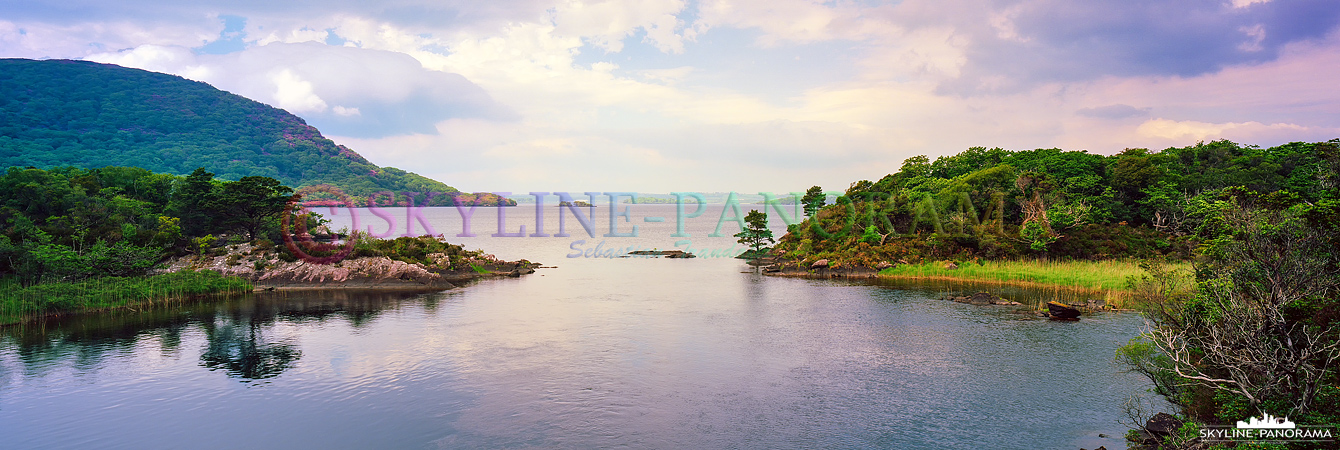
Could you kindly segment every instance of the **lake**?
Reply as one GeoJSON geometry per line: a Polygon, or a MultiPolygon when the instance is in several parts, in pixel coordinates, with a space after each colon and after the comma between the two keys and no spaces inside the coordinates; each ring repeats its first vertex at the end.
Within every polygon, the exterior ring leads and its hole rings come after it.
{"type": "MultiPolygon", "coordinates": [[[[369,448],[392,449],[479,448],[1001,448],[1033,449],[1124,448],[1121,404],[1131,395],[1146,395],[1147,381],[1112,362],[1115,349],[1140,332],[1143,320],[1135,314],[1097,314],[1075,323],[1039,320],[1027,311],[946,302],[935,287],[909,284],[763,277],[736,259],[572,258],[575,239],[594,240],[578,227],[569,237],[495,238],[492,220],[472,224],[479,237],[450,239],[509,259],[526,258],[552,266],[520,279],[489,279],[440,293],[419,294],[347,291],[279,292],[82,317],[0,330],[0,432],[5,448],[369,448]]],[[[609,246],[671,248],[676,241],[673,205],[635,205],[627,225],[642,225],[639,238],[594,238],[609,246]],[[661,222],[641,221],[650,214],[668,219],[661,222]]],[[[733,238],[706,238],[718,221],[713,210],[685,224],[694,248],[730,247],[733,238]]],[[[429,208],[423,215],[452,233],[454,208],[429,208]]],[[[506,208],[508,227],[534,221],[533,207],[506,208]]],[[[609,226],[599,207],[596,225],[609,226]]],[[[738,231],[727,221],[724,235],[738,231]]]]}

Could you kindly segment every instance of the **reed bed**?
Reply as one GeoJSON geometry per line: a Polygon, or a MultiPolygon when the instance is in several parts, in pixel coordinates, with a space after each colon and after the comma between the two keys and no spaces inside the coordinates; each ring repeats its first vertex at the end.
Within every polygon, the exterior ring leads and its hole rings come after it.
{"type": "MultiPolygon", "coordinates": [[[[879,275],[887,278],[917,280],[961,281],[979,285],[1003,285],[1036,288],[1054,291],[1056,299],[1075,298],[1100,298],[1110,304],[1121,308],[1130,295],[1127,284],[1128,278],[1145,274],[1136,260],[1072,261],[1053,261],[1013,260],[961,264],[955,269],[946,268],[947,263],[906,264],[881,271],[879,275]]],[[[1190,263],[1174,263],[1171,267],[1189,274],[1190,263]]]]}
{"type": "Polygon", "coordinates": [[[17,323],[55,314],[86,312],[124,308],[132,308],[204,295],[248,292],[253,289],[249,281],[236,277],[225,277],[214,271],[204,270],[198,271],[184,270],[179,272],[142,277],[106,277],[67,282],[61,281],[44,283],[23,287],[14,279],[0,280],[0,325],[17,323]]]}

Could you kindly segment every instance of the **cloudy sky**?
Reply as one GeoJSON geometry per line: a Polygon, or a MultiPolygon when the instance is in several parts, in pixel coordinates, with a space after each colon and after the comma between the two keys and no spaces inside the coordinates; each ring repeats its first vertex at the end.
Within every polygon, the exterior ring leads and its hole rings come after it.
{"type": "Polygon", "coordinates": [[[791,191],[817,184],[833,189],[895,171],[905,157],[950,155],[972,146],[1024,149],[1051,147],[1111,154],[1132,146],[1158,149],[1223,138],[1263,146],[1340,138],[1340,2],[1332,0],[910,0],[903,1],[703,0],[560,1],[556,0],[387,0],[376,3],[341,0],[257,1],[64,0],[9,2],[0,7],[0,57],[85,59],[176,74],[288,110],[377,163],[414,171],[469,191],[791,191]]]}

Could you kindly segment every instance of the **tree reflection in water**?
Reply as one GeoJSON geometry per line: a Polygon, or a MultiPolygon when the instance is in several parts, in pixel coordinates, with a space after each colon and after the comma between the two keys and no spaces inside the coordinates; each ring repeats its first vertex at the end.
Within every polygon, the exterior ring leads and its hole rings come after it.
{"type": "Polygon", "coordinates": [[[332,321],[342,322],[355,329],[373,324],[385,311],[397,309],[408,299],[424,299],[428,308],[435,306],[433,296],[424,297],[417,293],[373,291],[347,291],[333,290],[253,294],[231,299],[180,303],[135,311],[125,310],[56,319],[0,329],[0,349],[11,348],[14,352],[16,365],[10,368],[4,358],[0,358],[0,384],[5,383],[8,375],[38,378],[66,367],[80,374],[97,372],[107,359],[136,352],[140,345],[156,345],[164,355],[172,355],[195,346],[182,346],[184,337],[199,329],[205,341],[201,347],[200,366],[246,383],[273,378],[294,367],[303,354],[299,344],[273,335],[277,324],[319,325],[332,321]]]}
{"type": "Polygon", "coordinates": [[[241,317],[234,316],[230,318],[218,317],[213,321],[207,321],[201,324],[207,337],[208,344],[201,356],[201,365],[212,370],[224,370],[231,377],[251,381],[275,377],[284,371],[295,366],[297,361],[301,356],[301,351],[291,344],[283,342],[268,342],[261,329],[273,324],[273,315],[264,324],[255,316],[248,315],[241,317]]]}

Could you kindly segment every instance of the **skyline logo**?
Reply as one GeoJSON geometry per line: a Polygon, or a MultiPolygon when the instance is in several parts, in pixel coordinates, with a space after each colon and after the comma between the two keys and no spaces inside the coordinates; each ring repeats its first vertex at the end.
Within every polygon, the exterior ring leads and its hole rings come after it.
{"type": "Polygon", "coordinates": [[[1235,422],[1238,429],[1295,429],[1297,425],[1286,417],[1280,418],[1276,417],[1264,412],[1261,418],[1254,417],[1250,417],[1248,422],[1240,421],[1235,422]]]}
{"type": "Polygon", "coordinates": [[[1199,437],[1206,442],[1245,442],[1268,443],[1325,442],[1335,442],[1335,428],[1330,426],[1300,426],[1286,417],[1277,417],[1267,413],[1262,413],[1261,417],[1249,417],[1247,421],[1236,421],[1236,427],[1220,426],[1205,426],[1199,430],[1199,437]]]}

